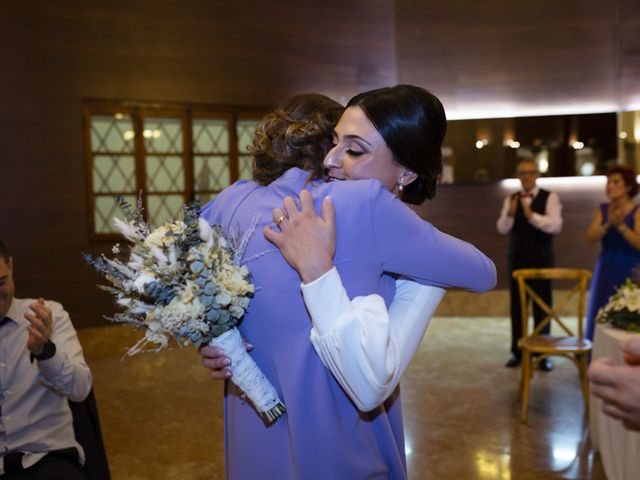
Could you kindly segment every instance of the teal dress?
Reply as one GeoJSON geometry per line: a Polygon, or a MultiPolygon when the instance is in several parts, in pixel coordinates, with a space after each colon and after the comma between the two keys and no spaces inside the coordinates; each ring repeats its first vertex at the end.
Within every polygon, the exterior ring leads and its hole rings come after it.
{"type": "MultiPolygon", "coordinates": [[[[635,249],[623,236],[617,228],[611,227],[601,239],[602,249],[595,266],[591,282],[589,304],[587,312],[586,338],[593,340],[596,317],[599,309],[605,305],[618,286],[624,283],[626,279],[631,277],[633,269],[640,266],[640,250],[635,249]]],[[[625,225],[630,229],[634,229],[634,217],[639,206],[637,204],[624,218],[625,225]]],[[[608,204],[600,205],[603,225],[608,221],[608,204]]]]}

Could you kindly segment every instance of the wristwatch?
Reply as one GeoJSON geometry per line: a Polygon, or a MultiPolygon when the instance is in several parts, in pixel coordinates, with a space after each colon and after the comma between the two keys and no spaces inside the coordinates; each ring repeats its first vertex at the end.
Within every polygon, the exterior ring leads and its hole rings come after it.
{"type": "Polygon", "coordinates": [[[56,345],[49,339],[45,344],[41,353],[36,355],[32,351],[30,354],[30,360],[32,364],[34,360],[41,361],[46,360],[54,356],[56,352],[56,345]]]}

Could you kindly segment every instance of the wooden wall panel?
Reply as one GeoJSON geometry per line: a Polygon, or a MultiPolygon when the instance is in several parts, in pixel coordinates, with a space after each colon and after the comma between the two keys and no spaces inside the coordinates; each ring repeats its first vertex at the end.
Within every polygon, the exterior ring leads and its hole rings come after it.
{"type": "Polygon", "coordinates": [[[44,296],[62,301],[78,326],[100,323],[102,314],[112,312],[111,299],[94,287],[99,278],[82,262],[81,251],[96,253],[106,246],[89,245],[82,121],[82,101],[89,98],[146,100],[226,105],[272,105],[303,91],[318,91],[345,100],[360,90],[395,83],[394,8],[393,0],[305,1],[284,0],[279,2],[188,0],[109,2],[72,0],[55,3],[40,0],[31,2],[4,2],[0,23],[0,95],[4,111],[0,118],[0,220],[0,235],[15,254],[18,296],[44,296]]]}
{"type": "MultiPolygon", "coordinates": [[[[576,102],[582,107],[617,98],[637,98],[640,62],[639,9],[636,0],[547,0],[515,3],[502,0],[467,2],[400,0],[284,0],[279,2],[202,0],[135,0],[120,2],[69,0],[61,3],[38,0],[30,2],[4,2],[0,23],[0,95],[4,111],[0,118],[0,235],[14,251],[19,295],[43,295],[63,301],[78,325],[96,324],[110,308],[110,300],[93,286],[98,279],[80,259],[80,251],[95,253],[101,249],[88,243],[85,176],[82,136],[82,100],[92,98],[190,102],[209,104],[271,105],[301,91],[318,91],[343,101],[358,91],[401,81],[424,85],[442,98],[449,112],[461,107],[503,106],[576,102]]],[[[505,240],[492,233],[502,194],[487,186],[444,186],[437,201],[427,207],[437,223],[486,249],[501,264],[505,240]],[[475,198],[476,187],[488,189],[475,198]]],[[[576,197],[576,228],[566,228],[557,246],[569,262],[591,264],[598,248],[578,247],[585,218],[578,212],[581,201],[592,211],[592,198],[576,197]]],[[[483,108],[484,116],[495,116],[494,110],[483,108]]]]}
{"type": "Polygon", "coordinates": [[[575,109],[574,113],[590,108],[615,110],[622,103],[621,94],[627,96],[637,90],[638,46],[638,5],[632,0],[578,0],[523,2],[500,0],[468,2],[397,0],[397,60],[399,82],[421,84],[439,96],[450,113],[474,111],[470,118],[505,116],[504,112],[526,108],[567,106],[575,109]],[[621,67],[624,74],[625,90],[621,90],[621,67]]]}
{"type": "Polygon", "coordinates": [[[636,0],[619,0],[619,16],[620,28],[618,33],[619,37],[619,59],[621,99],[624,109],[640,110],[640,3],[636,0]]]}
{"type": "MultiPolygon", "coordinates": [[[[495,262],[498,272],[498,289],[508,288],[508,275],[506,258],[508,242],[508,236],[499,235],[495,227],[504,197],[516,190],[503,187],[499,182],[486,185],[446,185],[440,186],[435,200],[427,202],[417,209],[418,213],[443,231],[473,243],[495,262]]],[[[588,245],[584,239],[584,234],[599,204],[606,201],[603,186],[588,187],[564,186],[551,189],[557,192],[563,207],[563,225],[562,232],[554,238],[556,265],[560,267],[593,269],[599,250],[599,245],[588,245]]]]}

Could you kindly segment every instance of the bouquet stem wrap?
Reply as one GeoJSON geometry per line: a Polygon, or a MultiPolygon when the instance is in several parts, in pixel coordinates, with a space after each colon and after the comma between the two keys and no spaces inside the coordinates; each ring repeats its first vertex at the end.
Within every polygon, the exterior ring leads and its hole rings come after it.
{"type": "Polygon", "coordinates": [[[210,340],[209,345],[222,349],[227,357],[231,358],[233,375],[230,380],[239,387],[249,398],[264,420],[271,423],[285,412],[285,408],[276,391],[255,362],[247,352],[240,333],[238,329],[234,327],[221,335],[210,340]]]}

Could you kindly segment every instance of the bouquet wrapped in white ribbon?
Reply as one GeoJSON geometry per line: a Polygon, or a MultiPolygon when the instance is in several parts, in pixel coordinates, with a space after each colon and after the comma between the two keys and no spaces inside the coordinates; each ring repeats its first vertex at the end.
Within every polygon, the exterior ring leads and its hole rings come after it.
{"type": "Polygon", "coordinates": [[[154,229],[143,219],[140,202],[134,210],[121,197],[118,201],[126,216],[126,220],[114,219],[116,226],[132,244],[126,253],[121,251],[117,243],[113,248],[114,258],[87,256],[87,261],[112,284],[98,286],[114,294],[118,303],[125,310],[108,319],[144,329],[146,333],[125,355],[133,355],[142,351],[158,351],[167,347],[172,336],[182,344],[192,343],[198,348],[207,344],[222,348],[226,355],[231,358],[233,375],[231,380],[245,393],[265,421],[271,423],[284,413],[285,408],[276,391],[246,351],[237,327],[247,308],[254,291],[249,272],[240,262],[254,226],[242,235],[226,237],[219,226],[210,227],[206,221],[199,217],[199,207],[196,203],[184,207],[184,218],[154,229]]]}

